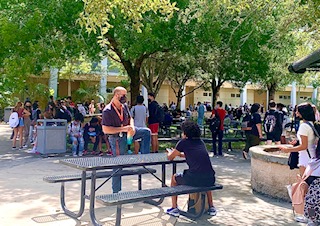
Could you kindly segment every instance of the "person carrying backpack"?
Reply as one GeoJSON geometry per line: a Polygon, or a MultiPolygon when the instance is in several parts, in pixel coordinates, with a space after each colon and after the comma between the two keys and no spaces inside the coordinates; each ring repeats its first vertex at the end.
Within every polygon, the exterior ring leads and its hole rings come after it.
{"type": "Polygon", "coordinates": [[[265,114],[263,126],[265,132],[267,137],[267,145],[271,145],[273,141],[274,141],[276,145],[282,144],[281,143],[282,126],[283,118],[283,114],[279,111],[276,108],[276,104],[274,101],[270,101],[269,105],[269,109],[265,114]]]}
{"type": "Polygon", "coordinates": [[[250,109],[250,120],[248,124],[247,130],[245,130],[246,141],[246,145],[243,151],[243,158],[246,159],[247,159],[247,157],[249,150],[250,147],[255,146],[260,144],[260,139],[262,139],[263,138],[261,124],[261,117],[259,113],[260,105],[261,104],[256,103],[252,105],[250,109]]]}
{"type": "Polygon", "coordinates": [[[224,155],[222,153],[222,143],[224,128],[224,121],[226,114],[226,110],[225,110],[222,108],[223,104],[221,101],[218,101],[215,109],[212,110],[212,113],[210,117],[210,128],[212,135],[212,151],[216,157],[217,153],[216,146],[216,139],[218,135],[218,155],[220,156],[224,155]]]}
{"type": "MultiPolygon", "coordinates": [[[[312,126],[315,120],[315,115],[312,106],[308,103],[303,103],[298,105],[296,113],[297,117],[302,118],[303,121],[299,127],[299,129],[297,132],[297,136],[298,140],[294,140],[288,143],[295,146],[291,147],[279,146],[280,150],[286,153],[292,153],[297,152],[299,153],[298,164],[300,175],[304,175],[307,166],[311,159],[316,157],[315,143],[316,137],[312,126]]],[[[307,220],[298,216],[294,219],[299,222],[305,220],[306,223],[307,220]]]]}

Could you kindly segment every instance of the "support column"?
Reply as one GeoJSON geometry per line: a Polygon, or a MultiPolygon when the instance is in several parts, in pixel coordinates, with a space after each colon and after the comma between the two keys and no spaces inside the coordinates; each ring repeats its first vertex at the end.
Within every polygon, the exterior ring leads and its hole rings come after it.
{"type": "Polygon", "coordinates": [[[313,89],[312,98],[312,102],[315,104],[318,98],[318,88],[317,87],[313,89]]]}
{"type": "Polygon", "coordinates": [[[146,87],[142,85],[141,90],[141,94],[144,98],[144,105],[147,106],[148,106],[148,91],[146,87]]]}
{"type": "Polygon", "coordinates": [[[99,92],[100,96],[100,102],[105,102],[105,101],[107,97],[107,93],[106,88],[107,90],[107,85],[108,67],[108,59],[106,56],[101,62],[101,71],[100,84],[100,88],[99,92]]]}
{"type": "Polygon", "coordinates": [[[240,105],[241,105],[243,106],[246,102],[248,105],[247,100],[247,85],[245,85],[240,91],[240,105]]]}
{"type": "Polygon", "coordinates": [[[292,82],[291,93],[291,106],[294,108],[297,103],[296,94],[296,82],[292,82]]]}
{"type": "Polygon", "coordinates": [[[49,89],[52,90],[53,90],[53,95],[54,99],[56,99],[58,95],[58,74],[59,70],[56,68],[50,68],[50,72],[49,85],[49,89]]]}
{"type": "Polygon", "coordinates": [[[180,109],[182,111],[184,111],[186,108],[186,97],[184,96],[186,93],[186,87],[184,84],[184,88],[182,92],[182,96],[183,96],[181,100],[180,109]]]}

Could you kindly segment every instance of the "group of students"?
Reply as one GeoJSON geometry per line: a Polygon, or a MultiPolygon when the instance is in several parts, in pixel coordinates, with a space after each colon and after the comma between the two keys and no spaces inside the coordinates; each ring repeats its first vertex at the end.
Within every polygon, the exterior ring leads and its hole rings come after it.
{"type": "Polygon", "coordinates": [[[260,105],[258,104],[253,104],[250,110],[248,122],[244,128],[246,136],[246,145],[243,153],[243,157],[246,158],[250,147],[258,145],[263,137],[262,131],[266,132],[267,144],[271,144],[273,141],[278,146],[280,150],[286,153],[298,153],[298,158],[297,169],[299,167],[300,179],[303,178],[309,186],[308,192],[305,197],[304,217],[296,216],[296,220],[300,222],[306,222],[310,226],[320,225],[320,147],[317,143],[319,135],[315,127],[317,111],[310,103],[303,103],[297,106],[294,113],[296,118],[299,119],[299,125],[296,131],[296,138],[288,142],[293,146],[291,147],[280,145],[286,143],[286,141],[283,133],[284,115],[282,111],[276,108],[276,103],[272,100],[269,104],[269,109],[265,114],[263,121],[259,113],[260,105]]]}
{"type": "Polygon", "coordinates": [[[25,103],[17,102],[15,106],[12,110],[12,112],[9,118],[9,123],[13,130],[11,138],[12,140],[12,151],[17,149],[21,150],[30,147],[32,143],[36,140],[33,130],[34,131],[36,120],[40,118],[41,112],[39,108],[38,102],[36,101],[32,104],[30,100],[26,100],[25,103]],[[17,141],[19,138],[19,147],[17,147],[17,141]]]}
{"type": "Polygon", "coordinates": [[[302,121],[297,132],[296,131],[297,138],[289,142],[293,147],[278,146],[283,152],[290,153],[298,152],[298,162],[297,167],[299,168],[300,176],[308,185],[308,191],[305,197],[304,216],[303,218],[297,216],[296,220],[308,223],[308,226],[315,226],[320,225],[320,147],[317,141],[320,138],[317,129],[315,128],[316,118],[316,112],[311,104],[307,103],[304,103],[297,106],[295,114],[302,121]]]}

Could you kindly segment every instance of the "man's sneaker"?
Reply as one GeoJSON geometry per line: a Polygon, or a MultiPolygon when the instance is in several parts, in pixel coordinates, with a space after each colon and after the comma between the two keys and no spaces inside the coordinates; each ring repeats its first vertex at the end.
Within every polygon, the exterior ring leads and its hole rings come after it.
{"type": "Polygon", "coordinates": [[[12,147],[12,150],[17,150],[17,147],[12,147]]]}
{"type": "Polygon", "coordinates": [[[28,148],[28,145],[24,145],[21,147],[25,148],[28,148]]]}
{"type": "Polygon", "coordinates": [[[19,150],[23,150],[24,149],[22,145],[20,148],[19,146],[19,150]]]}
{"type": "Polygon", "coordinates": [[[178,208],[169,208],[171,209],[167,209],[166,213],[173,216],[178,217],[179,217],[180,213],[178,208]]]}
{"type": "Polygon", "coordinates": [[[82,155],[83,157],[83,153],[79,153],[80,158],[82,155]]]}
{"type": "Polygon", "coordinates": [[[207,210],[208,215],[212,216],[216,216],[217,212],[216,208],[213,206],[211,207],[209,207],[208,212],[207,210]]]}
{"type": "Polygon", "coordinates": [[[77,154],[75,153],[74,152],[73,157],[77,157],[77,154]]]}

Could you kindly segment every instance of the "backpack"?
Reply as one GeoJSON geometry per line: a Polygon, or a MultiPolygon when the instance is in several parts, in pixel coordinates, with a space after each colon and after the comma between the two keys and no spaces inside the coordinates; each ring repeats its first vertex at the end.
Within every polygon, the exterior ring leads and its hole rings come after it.
{"type": "Polygon", "coordinates": [[[241,125],[241,130],[252,130],[252,125],[253,117],[250,113],[246,113],[242,118],[241,125]]]}
{"type": "Polygon", "coordinates": [[[165,116],[164,109],[158,104],[157,103],[157,108],[155,114],[156,118],[160,124],[161,123],[164,121],[165,116]]]}
{"type": "Polygon", "coordinates": [[[269,110],[266,114],[266,116],[264,122],[264,131],[267,133],[272,133],[274,131],[276,124],[277,120],[275,114],[277,113],[275,112],[276,113],[271,113],[269,110]]]}
{"type": "Polygon", "coordinates": [[[9,120],[9,124],[11,128],[16,128],[19,124],[19,120],[18,113],[16,112],[12,112],[10,115],[9,120]]]}
{"type": "Polygon", "coordinates": [[[215,117],[214,117],[209,120],[209,128],[213,134],[214,133],[215,133],[219,131],[221,123],[221,120],[217,111],[215,110],[214,109],[215,113],[215,117]]]}

